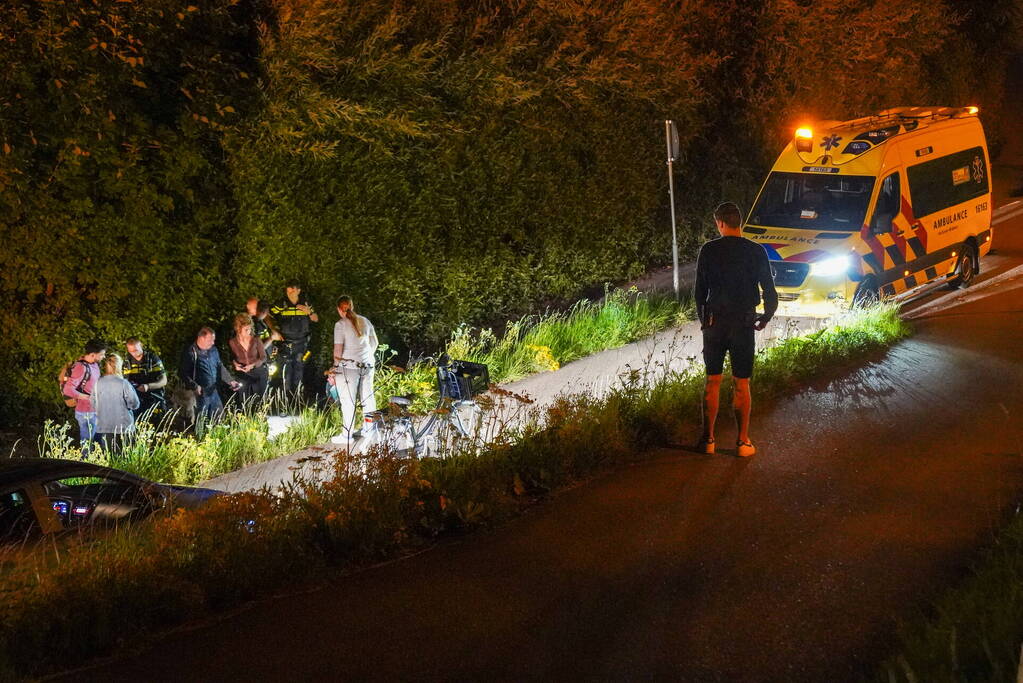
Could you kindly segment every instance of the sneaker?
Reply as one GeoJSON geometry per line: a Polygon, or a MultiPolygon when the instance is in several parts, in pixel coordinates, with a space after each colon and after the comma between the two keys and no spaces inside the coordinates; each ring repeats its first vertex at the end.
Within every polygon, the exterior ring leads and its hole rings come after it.
{"type": "Polygon", "coordinates": [[[715,454],[715,442],[713,438],[701,438],[693,449],[699,453],[708,454],[715,454]]]}
{"type": "Polygon", "coordinates": [[[739,457],[751,457],[756,453],[756,449],[751,441],[737,441],[736,446],[736,452],[739,457]]]}

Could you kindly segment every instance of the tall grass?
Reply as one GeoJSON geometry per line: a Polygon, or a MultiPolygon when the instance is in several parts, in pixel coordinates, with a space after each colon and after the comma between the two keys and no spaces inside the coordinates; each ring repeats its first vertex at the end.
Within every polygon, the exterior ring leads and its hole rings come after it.
{"type": "MultiPolygon", "coordinates": [[[[57,544],[10,550],[0,560],[0,674],[35,675],[110,651],[125,633],[136,634],[181,621],[234,603],[283,584],[313,577],[322,567],[366,564],[430,542],[438,534],[455,528],[467,529],[505,519],[536,498],[601,469],[641,459],[651,446],[691,436],[697,425],[703,368],[694,365],[654,380],[655,374],[629,373],[606,397],[563,397],[537,414],[516,440],[503,439],[445,458],[419,461],[380,451],[364,457],[340,454],[327,462],[325,476],[314,481],[297,480],[277,496],[267,490],[218,498],[199,510],[182,510],[106,534],[82,534],[57,544]]],[[[880,350],[908,333],[892,309],[847,321],[839,330],[788,340],[757,358],[757,375],[773,376],[766,395],[787,394],[807,377],[833,373],[856,352],[880,350]]]]}
{"type": "Polygon", "coordinates": [[[902,624],[893,655],[882,664],[875,676],[876,681],[916,683],[924,681],[938,683],[961,681],[1018,681],[1023,633],[1023,516],[1017,515],[1000,533],[994,545],[975,565],[969,577],[938,600],[931,609],[902,624]]]}
{"type": "MultiPolygon", "coordinates": [[[[604,350],[620,347],[665,329],[695,319],[695,309],[690,296],[676,302],[673,296],[662,293],[645,294],[632,289],[606,289],[604,298],[598,301],[581,300],[566,311],[527,316],[509,323],[501,335],[488,328],[477,330],[463,326],[454,332],[443,350],[450,358],[486,364],[493,382],[503,383],[517,380],[539,372],[557,370],[564,364],[604,350]]],[[[378,373],[376,384],[379,403],[392,395],[413,395],[416,399],[415,408],[421,411],[429,409],[437,399],[433,366],[423,363],[414,363],[398,371],[385,367],[378,373]]]]}
{"type": "MultiPolygon", "coordinates": [[[[249,465],[274,459],[317,443],[322,443],[341,431],[342,418],[335,406],[322,409],[306,407],[299,410],[284,433],[270,439],[267,417],[274,412],[268,405],[250,405],[236,412],[226,411],[218,419],[200,424],[189,433],[180,433],[169,428],[174,419],[173,413],[154,423],[144,419],[138,422],[135,432],[127,436],[117,454],[94,448],[93,461],[135,473],[153,480],[177,484],[194,484],[249,465]]],[[[76,440],[71,437],[69,424],[59,425],[48,421],[45,425],[39,448],[41,457],[81,459],[82,455],[76,440]]]]}

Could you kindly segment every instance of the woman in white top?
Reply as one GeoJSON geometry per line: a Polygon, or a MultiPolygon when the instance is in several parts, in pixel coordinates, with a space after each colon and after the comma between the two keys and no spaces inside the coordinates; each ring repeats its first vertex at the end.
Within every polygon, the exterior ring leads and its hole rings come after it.
{"type": "Polygon", "coordinates": [[[373,387],[375,354],[378,344],[375,328],[369,320],[363,316],[356,314],[352,297],[345,295],[338,298],[337,308],[340,318],[334,328],[334,339],[333,354],[335,365],[334,382],[342,412],[344,430],[340,436],[342,441],[351,438],[355,420],[356,401],[360,401],[363,414],[377,410],[373,387]]]}

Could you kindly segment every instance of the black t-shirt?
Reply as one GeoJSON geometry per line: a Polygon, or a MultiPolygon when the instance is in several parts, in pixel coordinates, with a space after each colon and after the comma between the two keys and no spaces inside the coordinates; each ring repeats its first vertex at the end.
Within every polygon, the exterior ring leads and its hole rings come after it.
{"type": "Polygon", "coordinates": [[[705,243],[699,252],[694,293],[700,323],[707,326],[711,314],[720,318],[732,319],[739,318],[752,312],[760,302],[762,290],[766,318],[770,320],[777,308],[778,300],[766,252],[762,246],[745,238],[734,236],[725,236],[705,243]]]}

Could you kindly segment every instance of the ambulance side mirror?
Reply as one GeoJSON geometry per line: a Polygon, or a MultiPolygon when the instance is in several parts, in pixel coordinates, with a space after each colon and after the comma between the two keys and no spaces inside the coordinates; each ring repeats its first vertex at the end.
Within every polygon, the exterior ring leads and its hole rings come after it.
{"type": "Polygon", "coordinates": [[[871,226],[871,232],[873,235],[886,234],[892,232],[893,226],[893,220],[894,216],[884,213],[875,213],[871,226]]]}

